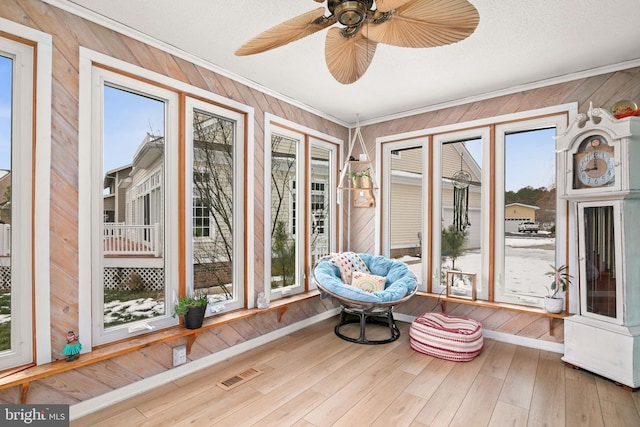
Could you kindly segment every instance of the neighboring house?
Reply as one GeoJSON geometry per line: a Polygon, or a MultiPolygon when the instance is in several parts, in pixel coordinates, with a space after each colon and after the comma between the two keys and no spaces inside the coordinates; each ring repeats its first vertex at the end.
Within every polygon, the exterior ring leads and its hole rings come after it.
{"type": "MultiPolygon", "coordinates": [[[[131,164],[106,172],[103,185],[110,190],[104,196],[104,214],[105,256],[113,258],[106,263],[113,268],[124,266],[151,269],[160,268],[163,253],[164,193],[164,137],[147,134],[134,154],[131,164]],[[109,246],[116,239],[119,245],[109,246]]],[[[213,150],[207,155],[204,143],[194,157],[193,188],[193,216],[192,230],[194,242],[193,257],[195,288],[223,285],[230,282],[229,260],[223,247],[225,239],[232,235],[230,230],[219,231],[215,224],[224,229],[225,221],[214,221],[215,212],[210,209],[212,203],[205,200],[216,197],[215,185],[210,168],[219,175],[215,182],[226,187],[226,193],[232,184],[219,177],[226,175],[221,171],[227,163],[220,151],[213,150]]],[[[148,276],[148,271],[135,270],[139,275],[148,276]]],[[[207,129],[203,128],[200,140],[204,141],[207,129]]]]}
{"type": "Polygon", "coordinates": [[[0,170],[0,223],[9,224],[11,223],[11,211],[10,207],[11,203],[10,197],[11,181],[12,176],[11,171],[5,170],[0,170]]]}
{"type": "Polygon", "coordinates": [[[164,279],[163,244],[163,198],[164,138],[147,133],[134,155],[130,164],[105,172],[104,188],[109,190],[103,195],[103,219],[103,285],[105,289],[131,289],[143,282],[145,289],[157,290],[163,288],[164,279]]]}
{"type": "Polygon", "coordinates": [[[132,181],[130,175],[132,171],[131,164],[106,172],[104,179],[104,189],[106,190],[104,196],[104,223],[116,223],[125,222],[126,214],[126,192],[132,181]]]}
{"type": "MultiPolygon", "coordinates": [[[[422,237],[420,233],[422,226],[421,220],[423,211],[427,207],[422,204],[422,171],[427,169],[422,164],[422,150],[414,149],[396,152],[392,154],[390,215],[391,219],[391,257],[399,257],[405,255],[415,256],[420,255],[422,237]]],[[[480,185],[481,177],[481,169],[463,143],[444,144],[442,148],[442,177],[440,182],[442,194],[441,224],[444,229],[453,223],[453,210],[454,188],[452,176],[461,169],[470,175],[468,215],[470,224],[467,229],[470,235],[466,248],[476,248],[480,246],[481,189],[480,185]]]]}
{"type": "Polygon", "coordinates": [[[524,221],[529,221],[536,222],[536,211],[540,209],[539,207],[520,203],[512,203],[505,206],[505,232],[517,232],[519,224],[524,221]]]}
{"type": "Polygon", "coordinates": [[[162,256],[162,248],[163,198],[164,138],[147,134],[134,155],[130,164],[106,172],[104,179],[104,188],[109,190],[103,196],[104,205],[103,209],[105,246],[104,251],[105,256],[139,256],[152,254],[157,257],[162,256]]]}
{"type": "Polygon", "coordinates": [[[10,198],[11,180],[12,172],[5,170],[0,170],[0,290],[6,290],[10,289],[11,283],[11,202],[10,198]]]}

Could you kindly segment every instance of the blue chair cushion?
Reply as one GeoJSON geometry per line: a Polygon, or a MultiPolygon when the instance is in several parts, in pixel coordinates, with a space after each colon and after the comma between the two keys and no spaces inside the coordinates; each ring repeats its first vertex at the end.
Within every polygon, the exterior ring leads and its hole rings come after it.
{"type": "Polygon", "coordinates": [[[387,258],[383,256],[360,253],[359,255],[372,274],[386,277],[387,281],[384,291],[367,292],[342,282],[340,269],[329,261],[327,256],[319,261],[314,269],[315,280],[329,292],[350,300],[373,303],[398,301],[411,293],[417,285],[417,280],[415,275],[405,263],[387,258]]]}

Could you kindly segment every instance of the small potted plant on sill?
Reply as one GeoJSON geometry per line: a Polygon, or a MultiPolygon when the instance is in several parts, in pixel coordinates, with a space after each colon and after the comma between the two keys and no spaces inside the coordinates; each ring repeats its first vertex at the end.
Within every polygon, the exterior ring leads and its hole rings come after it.
{"type": "Polygon", "coordinates": [[[174,315],[183,316],[184,324],[187,329],[199,329],[202,325],[203,321],[209,301],[207,294],[196,294],[194,295],[186,296],[179,298],[177,303],[174,306],[174,315]]]}
{"type": "Polygon", "coordinates": [[[568,274],[568,267],[565,265],[558,267],[551,265],[549,266],[553,269],[544,274],[553,278],[553,280],[550,286],[545,286],[548,292],[548,295],[544,297],[544,307],[547,312],[554,313],[560,313],[563,308],[564,300],[562,296],[566,291],[568,286],[571,284],[572,276],[568,274]]]}

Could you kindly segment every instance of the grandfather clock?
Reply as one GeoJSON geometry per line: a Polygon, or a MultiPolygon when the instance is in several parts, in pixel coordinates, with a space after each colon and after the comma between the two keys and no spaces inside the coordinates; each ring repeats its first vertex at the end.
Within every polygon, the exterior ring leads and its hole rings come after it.
{"type": "Polygon", "coordinates": [[[634,117],[615,119],[608,111],[590,106],[588,113],[578,115],[565,132],[558,137],[558,147],[563,152],[566,177],[560,190],[561,196],[569,201],[576,215],[575,228],[570,230],[570,240],[577,239],[577,280],[579,288],[579,313],[564,319],[565,351],[562,360],[571,365],[596,373],[633,389],[640,387],[640,118],[634,117]]]}

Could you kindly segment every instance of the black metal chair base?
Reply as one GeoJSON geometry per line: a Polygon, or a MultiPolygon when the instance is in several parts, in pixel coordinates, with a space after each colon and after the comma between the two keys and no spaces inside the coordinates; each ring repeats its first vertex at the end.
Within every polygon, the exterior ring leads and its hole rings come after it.
{"type": "Polygon", "coordinates": [[[400,332],[393,317],[392,310],[392,306],[382,309],[378,308],[374,309],[359,309],[343,306],[340,316],[339,321],[334,330],[335,334],[340,338],[347,341],[360,344],[374,345],[390,343],[396,340],[400,337],[400,332]],[[366,324],[374,324],[389,327],[390,337],[382,340],[370,340],[366,338],[366,324]],[[357,323],[360,325],[360,334],[358,338],[353,338],[345,335],[340,332],[341,327],[345,325],[357,323]]]}

